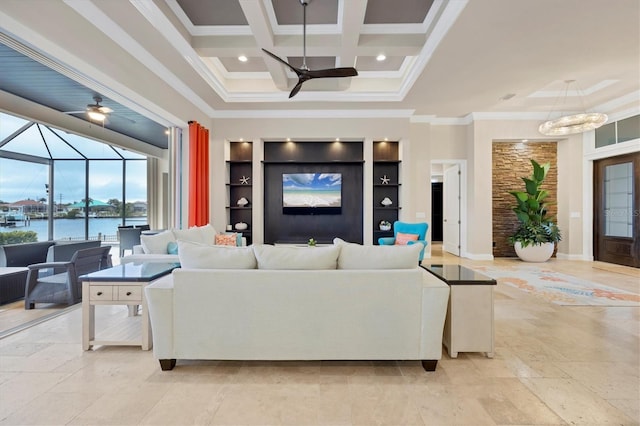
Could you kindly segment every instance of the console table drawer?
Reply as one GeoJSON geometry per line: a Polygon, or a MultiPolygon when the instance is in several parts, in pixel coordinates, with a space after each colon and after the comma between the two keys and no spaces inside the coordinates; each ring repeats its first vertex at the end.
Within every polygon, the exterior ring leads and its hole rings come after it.
{"type": "Polygon", "coordinates": [[[94,285],[90,287],[90,300],[95,301],[110,301],[114,300],[113,293],[113,286],[98,286],[94,285]]]}
{"type": "Polygon", "coordinates": [[[117,296],[118,294],[117,300],[122,301],[142,301],[142,288],[139,286],[117,286],[117,296]]]}

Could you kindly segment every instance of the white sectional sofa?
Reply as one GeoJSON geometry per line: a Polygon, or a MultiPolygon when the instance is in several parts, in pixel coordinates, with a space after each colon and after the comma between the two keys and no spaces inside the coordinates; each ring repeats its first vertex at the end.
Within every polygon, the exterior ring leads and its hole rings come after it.
{"type": "MultiPolygon", "coordinates": [[[[120,263],[129,263],[133,262],[137,263],[148,262],[166,262],[168,263],[179,262],[179,257],[177,253],[177,241],[185,241],[206,244],[215,244],[216,236],[220,235],[211,224],[185,229],[176,229],[166,230],[157,234],[140,236],[141,244],[134,246],[131,255],[124,256],[120,259],[120,263]]],[[[236,237],[236,245],[241,246],[246,246],[246,238],[240,233],[230,233],[238,236],[236,237]]]]}
{"type": "Polygon", "coordinates": [[[163,371],[173,369],[177,359],[236,360],[421,360],[424,368],[432,372],[441,358],[443,330],[449,294],[448,286],[418,266],[419,246],[363,246],[339,241],[333,246],[309,248],[261,246],[231,248],[206,246],[179,242],[179,254],[182,267],[145,288],[153,335],[153,352],[163,371]]]}

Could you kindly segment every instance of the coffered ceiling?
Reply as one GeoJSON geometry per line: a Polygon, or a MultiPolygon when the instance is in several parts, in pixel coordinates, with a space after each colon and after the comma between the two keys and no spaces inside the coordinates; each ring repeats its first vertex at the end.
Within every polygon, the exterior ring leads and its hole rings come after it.
{"type": "MultiPolygon", "coordinates": [[[[1,0],[0,5],[0,33],[37,54],[16,50],[22,55],[43,65],[37,74],[20,72],[7,60],[0,61],[0,89],[62,111],[83,109],[97,93],[122,119],[114,118],[111,124],[125,132],[146,119],[163,126],[183,125],[197,113],[207,117],[304,116],[420,117],[427,120],[458,122],[473,114],[505,118],[523,116],[545,118],[553,109],[562,108],[566,112],[598,108],[614,114],[640,108],[640,3],[636,0],[535,0],[312,0],[307,7],[307,63],[311,69],[355,66],[358,77],[321,79],[306,82],[297,97],[287,98],[297,79],[286,67],[264,54],[263,48],[296,65],[302,63],[303,45],[302,24],[303,8],[298,0],[1,0]],[[58,76],[73,80],[60,91],[58,76]],[[380,54],[387,56],[382,62],[375,58],[380,54]],[[569,87],[564,81],[575,80],[569,87]]],[[[16,46],[1,40],[11,50],[16,46]]],[[[9,55],[7,47],[0,54],[9,55]]]]}

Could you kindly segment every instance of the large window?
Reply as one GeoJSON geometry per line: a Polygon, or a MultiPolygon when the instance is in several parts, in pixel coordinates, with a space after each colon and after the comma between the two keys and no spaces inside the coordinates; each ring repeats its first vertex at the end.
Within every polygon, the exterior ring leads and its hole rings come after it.
{"type": "Polygon", "coordinates": [[[0,232],[11,230],[31,230],[37,232],[38,240],[57,239],[101,239],[105,241],[117,241],[117,226],[128,224],[147,224],[147,162],[145,156],[100,142],[6,114],[0,113],[0,225],[11,211],[12,219],[23,218],[0,228],[0,232]]]}

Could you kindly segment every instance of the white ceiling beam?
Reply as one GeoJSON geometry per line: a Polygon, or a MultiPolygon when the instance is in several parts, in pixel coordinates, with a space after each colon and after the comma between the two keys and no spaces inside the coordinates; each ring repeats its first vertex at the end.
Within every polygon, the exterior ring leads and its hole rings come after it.
{"type": "MultiPolygon", "coordinates": [[[[342,30],[342,39],[340,53],[336,61],[336,67],[355,67],[358,52],[357,50],[359,42],[361,28],[364,22],[367,4],[367,0],[353,1],[344,1],[340,3],[340,10],[342,13],[342,19],[340,19],[342,30]]],[[[347,90],[351,86],[352,78],[341,78],[337,80],[339,90],[347,90]]]]}
{"type": "Polygon", "coordinates": [[[355,66],[360,35],[361,28],[363,24],[367,5],[367,0],[361,0],[357,1],[354,0],[350,1],[341,2],[342,10],[342,39],[340,53],[336,67],[351,67],[355,66]]]}
{"type": "MultiPolygon", "coordinates": [[[[259,0],[240,0],[240,5],[254,37],[257,48],[264,48],[277,55],[278,53],[274,51],[274,41],[275,39],[263,1],[259,0]]],[[[288,80],[283,66],[262,52],[260,52],[263,57],[268,71],[269,71],[277,88],[284,90],[288,90],[288,80]]]]}

